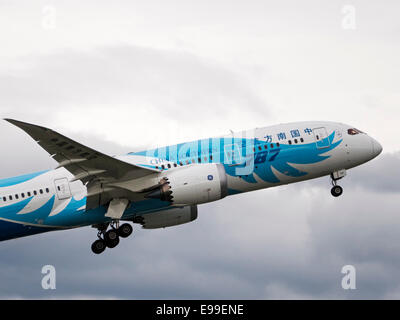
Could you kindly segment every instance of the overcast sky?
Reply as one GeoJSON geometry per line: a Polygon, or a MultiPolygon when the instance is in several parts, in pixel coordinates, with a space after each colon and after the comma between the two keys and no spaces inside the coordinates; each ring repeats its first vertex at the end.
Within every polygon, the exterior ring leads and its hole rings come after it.
{"type": "MultiPolygon", "coordinates": [[[[239,130],[293,121],[314,120],[338,121],[354,125],[377,139],[384,146],[384,154],[372,162],[350,171],[342,184],[346,193],[339,199],[331,198],[329,178],[230,197],[215,203],[199,206],[199,220],[189,224],[164,230],[141,230],[101,256],[94,256],[89,250],[97,232],[90,228],[44,234],[0,243],[0,298],[252,298],[257,299],[296,298],[400,298],[400,219],[398,215],[400,152],[398,141],[400,112],[400,47],[400,3],[396,1],[187,1],[0,1],[0,118],[9,117],[50,127],[72,138],[111,155],[228,133],[230,129],[239,130]],[[41,266],[53,264],[57,271],[57,289],[51,292],[41,289],[41,266]],[[341,287],[341,267],[351,264],[357,269],[357,291],[344,291],[341,287]]],[[[2,142],[1,178],[55,167],[55,162],[26,134],[4,121],[0,121],[0,134],[2,142]]]]}

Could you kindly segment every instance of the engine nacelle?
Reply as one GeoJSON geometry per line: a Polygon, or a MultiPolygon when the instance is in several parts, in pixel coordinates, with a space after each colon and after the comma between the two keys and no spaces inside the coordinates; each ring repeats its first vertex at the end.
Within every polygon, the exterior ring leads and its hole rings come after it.
{"type": "Polygon", "coordinates": [[[223,164],[207,164],[195,165],[184,167],[180,167],[165,173],[160,182],[160,186],[156,189],[150,192],[147,196],[149,198],[155,198],[170,202],[179,205],[189,205],[205,203],[218,200],[223,198],[228,195],[227,181],[227,177],[223,164]]]}
{"type": "Polygon", "coordinates": [[[183,207],[173,208],[147,214],[134,218],[134,222],[142,224],[144,229],[152,229],[169,227],[191,222],[197,219],[198,214],[196,205],[183,207]]]}

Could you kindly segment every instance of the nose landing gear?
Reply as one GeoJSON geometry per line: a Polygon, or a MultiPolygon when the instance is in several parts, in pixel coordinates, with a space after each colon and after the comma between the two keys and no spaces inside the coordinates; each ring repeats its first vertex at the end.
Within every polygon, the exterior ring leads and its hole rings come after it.
{"type": "Polygon", "coordinates": [[[338,170],[340,171],[336,171],[331,174],[331,181],[333,186],[331,190],[331,192],[332,196],[337,197],[341,196],[343,193],[343,189],[341,186],[337,185],[337,181],[341,179],[346,176],[346,170],[338,170]]]}
{"type": "Polygon", "coordinates": [[[127,223],[123,224],[119,227],[119,220],[111,222],[110,224],[97,225],[93,227],[95,227],[99,230],[97,235],[99,239],[94,242],[91,247],[93,253],[97,254],[101,254],[107,248],[114,248],[118,245],[120,241],[120,237],[125,238],[131,235],[133,231],[133,229],[131,225],[127,223]],[[112,226],[110,230],[106,231],[109,225],[112,226]]]}
{"type": "Polygon", "coordinates": [[[331,192],[332,196],[337,197],[341,196],[343,193],[343,188],[340,186],[336,185],[335,184],[331,190],[331,192]]]}

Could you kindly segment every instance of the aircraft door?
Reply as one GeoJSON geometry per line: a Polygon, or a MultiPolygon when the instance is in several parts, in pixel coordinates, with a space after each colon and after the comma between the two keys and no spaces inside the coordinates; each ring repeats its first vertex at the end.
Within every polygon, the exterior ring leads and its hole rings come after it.
{"type": "Polygon", "coordinates": [[[318,149],[321,149],[330,147],[330,143],[329,138],[327,131],[325,127],[320,127],[322,128],[314,128],[313,131],[316,144],[318,149]]]}
{"type": "Polygon", "coordinates": [[[57,195],[59,200],[62,200],[67,199],[71,197],[71,192],[68,180],[67,178],[63,178],[55,180],[55,187],[57,195]]]}

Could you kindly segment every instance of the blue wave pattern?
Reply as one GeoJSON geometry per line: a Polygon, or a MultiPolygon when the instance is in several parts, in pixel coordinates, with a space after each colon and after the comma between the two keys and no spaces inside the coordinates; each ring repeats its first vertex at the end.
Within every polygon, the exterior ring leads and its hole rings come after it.
{"type": "Polygon", "coordinates": [[[33,197],[28,198],[20,202],[7,206],[0,208],[0,213],[1,217],[6,219],[20,222],[40,225],[44,225],[48,224],[46,220],[48,219],[54,205],[55,198],[54,194],[43,206],[37,209],[27,213],[19,214],[20,211],[26,207],[33,198],[33,197]]]}
{"type": "MultiPolygon", "coordinates": [[[[240,176],[243,180],[249,183],[258,183],[254,176],[256,175],[265,182],[272,183],[280,183],[280,181],[273,172],[271,168],[275,168],[278,171],[287,176],[294,177],[299,177],[307,175],[309,173],[296,169],[288,163],[297,164],[314,164],[330,158],[330,156],[324,154],[334,149],[341,144],[342,140],[333,143],[335,136],[335,131],[329,137],[325,138],[322,142],[330,146],[322,149],[318,149],[315,142],[307,144],[291,145],[283,144],[271,152],[277,154],[276,158],[269,157],[266,161],[258,164],[256,162],[252,174],[240,176]]],[[[237,176],[236,172],[236,168],[246,166],[244,165],[235,167],[229,166],[225,166],[225,169],[228,175],[233,176],[237,176]]],[[[255,139],[255,146],[256,150],[261,145],[265,145],[265,142],[255,139]]]]}
{"type": "MultiPolygon", "coordinates": [[[[86,196],[80,200],[76,200],[72,197],[70,202],[68,204],[62,211],[57,214],[53,216],[48,216],[45,221],[46,224],[51,225],[63,226],[70,225],[76,225],[82,223],[83,218],[85,214],[86,210],[84,209],[78,210],[86,205],[86,196]]],[[[100,217],[96,216],[97,220],[100,217]]]]}
{"type": "Polygon", "coordinates": [[[130,154],[135,155],[148,156],[167,161],[176,162],[184,161],[196,162],[199,157],[202,163],[223,163],[227,174],[233,177],[239,176],[246,182],[255,184],[257,181],[254,176],[256,175],[265,182],[272,183],[279,183],[280,181],[272,171],[273,168],[286,175],[292,177],[299,177],[304,176],[308,173],[301,171],[288,164],[315,164],[331,157],[324,154],[337,148],[341,144],[342,139],[334,143],[335,135],[335,131],[319,143],[328,147],[318,149],[316,143],[300,144],[293,145],[281,144],[267,151],[262,148],[262,151],[258,151],[258,146],[263,147],[267,142],[257,139],[253,139],[233,138],[229,139],[223,138],[202,140],[170,147],[154,149],[130,154]],[[247,163],[257,157],[260,153],[264,153],[266,157],[265,161],[259,162],[255,161],[253,172],[247,175],[239,175],[237,168],[244,168],[247,163]],[[236,163],[227,158],[227,154],[223,151],[228,144],[237,146],[241,151],[240,160],[236,163]],[[210,155],[214,155],[212,161],[210,155]],[[253,146],[256,151],[253,151],[253,146]]]}
{"type": "MultiPolygon", "coordinates": [[[[233,177],[238,177],[237,169],[245,166],[245,162],[256,158],[253,172],[247,175],[240,175],[241,179],[252,184],[258,183],[254,176],[256,175],[265,182],[274,184],[280,182],[273,172],[273,168],[287,176],[296,177],[304,176],[308,173],[295,168],[289,164],[315,164],[331,157],[326,153],[335,149],[341,144],[342,140],[332,143],[335,139],[335,131],[321,142],[330,146],[319,150],[316,143],[290,145],[284,144],[276,145],[267,151],[263,148],[266,142],[258,139],[227,138],[209,139],[194,142],[187,144],[181,144],[174,146],[135,153],[131,155],[153,156],[158,160],[176,162],[189,160],[191,164],[194,158],[196,163],[198,158],[202,159],[201,163],[223,163],[227,174],[233,177]],[[240,151],[240,157],[231,162],[224,151],[226,145],[236,145],[240,151]],[[262,153],[266,154],[264,161],[257,161],[257,157],[262,153]],[[260,146],[262,151],[258,150],[260,146]]],[[[107,209],[103,206],[89,211],[85,211],[86,197],[78,200],[72,197],[66,207],[60,213],[50,216],[56,200],[54,194],[44,205],[37,209],[25,214],[18,214],[32,201],[33,197],[28,198],[16,203],[6,206],[0,207],[0,217],[15,222],[19,225],[6,232],[10,222],[0,220],[0,240],[8,239],[18,234],[18,236],[27,235],[51,230],[52,228],[75,227],[110,221],[105,215],[107,209]],[[31,224],[36,226],[24,226],[24,224],[31,224]]],[[[123,217],[155,211],[163,208],[167,208],[170,204],[161,200],[149,199],[142,201],[136,202],[127,209],[123,217]]],[[[38,173],[0,181],[0,186],[10,186],[30,180],[44,172],[38,173]]],[[[228,194],[235,194],[243,191],[230,189],[228,194]]]]}
{"type": "MultiPolygon", "coordinates": [[[[86,211],[84,207],[86,204],[86,196],[80,200],[76,200],[72,197],[67,206],[61,211],[55,215],[50,216],[53,206],[54,206],[55,196],[52,196],[44,205],[39,208],[28,213],[20,214],[21,210],[25,208],[34,197],[31,197],[17,203],[0,208],[0,217],[11,221],[23,224],[31,224],[39,226],[67,227],[80,226],[110,221],[110,219],[105,217],[106,209],[104,206],[88,211],[86,211]]],[[[167,207],[171,204],[160,200],[144,200],[136,203],[132,206],[124,213],[124,217],[140,212],[152,211],[167,207]]]]}
{"type": "Polygon", "coordinates": [[[19,184],[33,179],[49,171],[47,170],[45,171],[43,171],[25,175],[9,178],[0,180],[0,187],[7,187],[19,184]]]}

